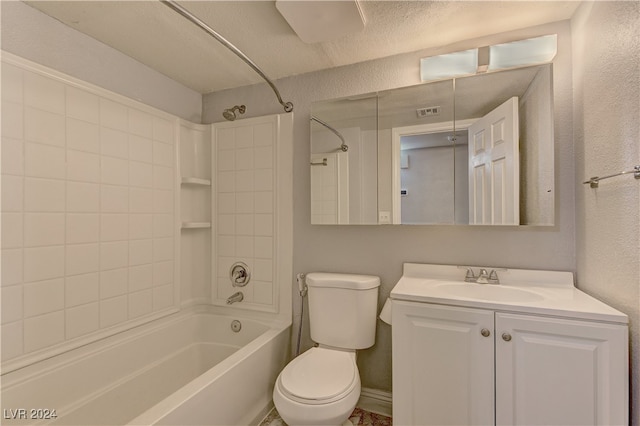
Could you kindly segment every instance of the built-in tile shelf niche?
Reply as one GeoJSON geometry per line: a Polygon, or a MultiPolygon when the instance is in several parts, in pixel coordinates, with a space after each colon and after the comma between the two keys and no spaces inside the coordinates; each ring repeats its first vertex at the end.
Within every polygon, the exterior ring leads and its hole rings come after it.
{"type": "Polygon", "coordinates": [[[180,131],[180,144],[181,220],[181,229],[186,230],[208,229],[212,226],[210,220],[211,216],[211,166],[209,161],[211,154],[211,139],[210,126],[181,122],[180,131]]]}

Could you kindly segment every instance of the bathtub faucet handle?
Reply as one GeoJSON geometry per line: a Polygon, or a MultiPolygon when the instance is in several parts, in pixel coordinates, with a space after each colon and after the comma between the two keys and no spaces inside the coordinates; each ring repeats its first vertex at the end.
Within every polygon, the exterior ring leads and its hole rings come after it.
{"type": "Polygon", "coordinates": [[[242,262],[236,262],[230,267],[229,275],[231,282],[234,287],[242,287],[248,284],[250,280],[251,276],[248,265],[242,262]]]}

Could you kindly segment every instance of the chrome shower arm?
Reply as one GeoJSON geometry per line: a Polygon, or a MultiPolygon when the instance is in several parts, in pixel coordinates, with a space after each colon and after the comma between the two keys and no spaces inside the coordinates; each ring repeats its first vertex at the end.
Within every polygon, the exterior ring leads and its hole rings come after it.
{"type": "Polygon", "coordinates": [[[256,64],[234,45],[210,27],[204,22],[192,14],[187,10],[173,0],[160,0],[160,2],[167,6],[190,21],[194,24],[199,27],[222,44],[241,59],[266,81],[272,89],[276,96],[279,102],[283,107],[285,112],[289,112],[293,111],[293,104],[290,102],[284,102],[276,86],[271,80],[256,64]]]}
{"type": "Polygon", "coordinates": [[[314,116],[311,116],[311,120],[314,121],[318,122],[320,124],[325,127],[339,137],[342,143],[340,147],[341,150],[345,152],[348,151],[348,144],[347,146],[344,138],[341,133],[327,123],[322,120],[321,120],[314,116]]]}

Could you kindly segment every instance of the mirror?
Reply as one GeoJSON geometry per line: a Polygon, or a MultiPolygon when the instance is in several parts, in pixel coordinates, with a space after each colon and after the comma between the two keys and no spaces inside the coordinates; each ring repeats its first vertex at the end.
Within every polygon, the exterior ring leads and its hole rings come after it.
{"type": "Polygon", "coordinates": [[[312,224],[377,224],[554,225],[554,166],[552,64],[537,66],[463,77],[348,98],[312,103],[311,140],[312,224]],[[348,151],[341,150],[341,145],[348,145],[348,151]]]}

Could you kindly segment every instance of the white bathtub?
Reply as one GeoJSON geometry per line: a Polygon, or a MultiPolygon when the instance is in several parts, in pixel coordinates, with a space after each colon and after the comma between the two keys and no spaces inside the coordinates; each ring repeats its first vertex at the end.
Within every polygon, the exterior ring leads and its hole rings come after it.
{"type": "Polygon", "coordinates": [[[254,320],[216,315],[206,312],[192,311],[171,316],[69,352],[2,376],[2,424],[121,425],[125,424],[246,425],[257,423],[272,406],[271,394],[276,377],[286,363],[289,352],[289,323],[264,323],[254,320]],[[237,333],[231,330],[231,322],[236,319],[242,323],[242,329],[237,333]],[[36,421],[35,417],[46,417],[54,412],[57,417],[36,421]]]}

